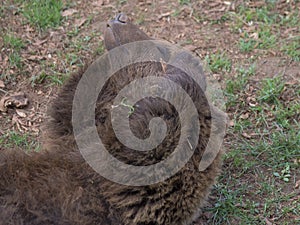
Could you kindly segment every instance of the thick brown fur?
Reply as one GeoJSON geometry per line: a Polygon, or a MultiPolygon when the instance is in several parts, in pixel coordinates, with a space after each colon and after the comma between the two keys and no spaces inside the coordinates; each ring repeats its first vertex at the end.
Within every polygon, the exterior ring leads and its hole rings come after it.
{"type": "MultiPolygon", "coordinates": [[[[123,185],[107,180],[93,170],[84,160],[77,148],[73,133],[72,122],[72,107],[75,90],[86,68],[73,75],[63,87],[58,96],[54,101],[49,113],[50,118],[46,126],[44,138],[44,148],[42,152],[28,155],[18,150],[1,152],[0,159],[0,224],[81,224],[122,225],[179,225],[190,224],[197,214],[205,201],[216,178],[220,171],[221,163],[221,153],[219,153],[211,165],[204,171],[200,172],[198,166],[211,133],[211,114],[208,103],[201,88],[180,69],[168,65],[165,69],[160,63],[148,62],[126,66],[116,73],[105,85],[99,96],[96,106],[96,124],[99,135],[109,152],[123,162],[135,165],[150,165],[168,157],[174,150],[180,136],[180,121],[174,107],[162,100],[155,98],[147,98],[141,101],[129,118],[132,131],[140,138],[145,138],[149,135],[148,124],[152,117],[160,116],[165,120],[168,130],[166,138],[158,147],[148,152],[137,152],[122,145],[115,136],[112,128],[109,111],[113,103],[113,99],[121,89],[134,79],[152,74],[165,77],[181,85],[184,90],[190,95],[197,108],[199,116],[200,132],[198,144],[192,157],[181,170],[170,178],[157,184],[137,187],[123,185]]],[[[110,22],[106,37],[106,47],[110,49],[130,41],[150,39],[147,35],[123,18],[118,17],[116,22],[110,22]],[[122,30],[126,30],[126,40],[119,34],[122,30]],[[130,39],[130,35],[136,36],[130,39]]],[[[163,89],[165,84],[160,84],[163,89]]]]}

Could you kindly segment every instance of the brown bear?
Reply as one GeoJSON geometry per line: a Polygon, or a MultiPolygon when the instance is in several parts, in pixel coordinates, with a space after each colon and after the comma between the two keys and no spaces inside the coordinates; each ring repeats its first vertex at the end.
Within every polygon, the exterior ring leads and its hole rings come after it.
{"type": "MultiPolygon", "coordinates": [[[[36,153],[26,154],[19,150],[7,150],[0,152],[0,224],[90,224],[113,225],[178,225],[191,224],[198,215],[221,169],[221,150],[211,164],[203,171],[199,171],[199,165],[212,131],[211,124],[212,116],[210,106],[201,87],[183,71],[171,65],[165,65],[159,62],[143,62],[133,64],[125,67],[116,72],[104,85],[97,99],[95,111],[95,126],[102,141],[108,152],[116,158],[124,163],[136,166],[146,166],[155,164],[169,157],[178,143],[181,135],[181,127],[179,115],[174,106],[165,100],[155,97],[148,97],[141,100],[133,106],[134,110],[128,116],[130,128],[135,136],[141,139],[145,139],[150,136],[149,121],[156,116],[163,119],[167,127],[166,136],[160,144],[150,151],[137,151],[122,144],[115,134],[111,120],[111,115],[110,111],[113,105],[113,100],[121,89],[135,79],[145,77],[149,74],[166,78],[181,86],[194,102],[199,116],[195,119],[200,127],[198,141],[192,156],[178,172],[167,179],[153,184],[136,186],[120,184],[105,178],[96,172],[84,159],[77,146],[73,131],[72,120],[73,101],[77,86],[88,66],[73,74],[63,87],[49,110],[49,119],[45,126],[43,151],[36,153]]],[[[104,39],[105,45],[108,50],[136,41],[151,40],[144,32],[130,22],[125,14],[120,14],[113,20],[108,22],[104,39]]],[[[161,87],[165,88],[168,83],[162,83],[161,87]]]]}

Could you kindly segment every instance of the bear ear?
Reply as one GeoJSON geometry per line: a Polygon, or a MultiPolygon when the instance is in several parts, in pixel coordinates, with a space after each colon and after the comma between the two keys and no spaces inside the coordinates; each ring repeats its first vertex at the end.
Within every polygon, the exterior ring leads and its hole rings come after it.
{"type": "Polygon", "coordinates": [[[115,18],[115,20],[119,21],[117,22],[125,23],[130,22],[129,18],[126,14],[121,12],[121,13],[118,14],[115,18]]]}
{"type": "Polygon", "coordinates": [[[109,26],[115,23],[123,24],[130,23],[131,23],[131,21],[127,15],[123,13],[120,13],[118,14],[114,17],[115,18],[107,22],[107,26],[109,26]]]}
{"type": "Polygon", "coordinates": [[[169,63],[175,67],[179,68],[190,76],[198,83],[201,88],[203,92],[205,92],[207,87],[206,76],[203,70],[203,68],[199,59],[191,53],[185,50],[181,50],[183,51],[175,51],[173,55],[171,57],[169,63]]]}
{"type": "Polygon", "coordinates": [[[170,60],[171,54],[170,50],[164,46],[162,45],[157,45],[157,48],[159,52],[162,56],[162,59],[166,62],[168,62],[170,60]]]}

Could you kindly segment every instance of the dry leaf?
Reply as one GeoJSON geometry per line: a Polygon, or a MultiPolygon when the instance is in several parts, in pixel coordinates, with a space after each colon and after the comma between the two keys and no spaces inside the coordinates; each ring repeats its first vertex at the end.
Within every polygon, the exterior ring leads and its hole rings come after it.
{"type": "Polygon", "coordinates": [[[103,0],[99,0],[92,3],[92,5],[96,7],[101,7],[103,4],[104,3],[103,0]]]}
{"type": "Polygon", "coordinates": [[[249,36],[252,38],[256,40],[258,40],[259,36],[258,33],[253,33],[249,36]]]}
{"type": "Polygon", "coordinates": [[[6,109],[4,102],[5,99],[3,98],[1,99],[0,100],[0,112],[3,111],[1,112],[6,112],[7,111],[7,107],[6,109]]]}
{"type": "Polygon", "coordinates": [[[296,181],[295,189],[296,187],[296,189],[300,187],[300,180],[298,180],[299,181],[296,181]]]}
{"type": "Polygon", "coordinates": [[[300,180],[298,180],[297,182],[296,180],[295,189],[296,189],[300,187],[300,180]]]}
{"type": "Polygon", "coordinates": [[[249,106],[253,107],[258,106],[256,105],[258,104],[254,103],[249,102],[249,106]]]}
{"type": "Polygon", "coordinates": [[[199,46],[191,45],[185,45],[184,48],[190,51],[195,51],[198,47],[199,46]]]}
{"type": "Polygon", "coordinates": [[[300,158],[298,159],[294,159],[293,162],[298,165],[299,163],[300,165],[300,158]]]}
{"type": "Polygon", "coordinates": [[[12,107],[21,108],[27,106],[29,102],[25,95],[25,93],[21,92],[16,92],[18,93],[14,93],[8,96],[3,97],[0,101],[0,111],[6,112],[7,111],[7,107],[12,107]]]}
{"type": "Polygon", "coordinates": [[[19,116],[23,118],[27,117],[26,113],[22,111],[17,109],[16,112],[19,116]]]}
{"type": "Polygon", "coordinates": [[[172,13],[173,12],[165,12],[167,13],[162,13],[161,16],[160,14],[158,18],[159,20],[165,17],[169,17],[172,13]]]}
{"type": "Polygon", "coordinates": [[[86,18],[82,18],[80,19],[76,19],[75,21],[75,25],[76,27],[80,27],[86,22],[86,18]]]}
{"type": "Polygon", "coordinates": [[[254,8],[255,7],[259,8],[260,7],[264,6],[265,2],[264,4],[264,1],[253,1],[255,2],[251,2],[250,1],[249,6],[254,8]]]}
{"type": "Polygon", "coordinates": [[[294,85],[299,83],[299,81],[294,80],[292,81],[288,81],[284,84],[289,85],[294,85]]]}
{"type": "Polygon", "coordinates": [[[251,136],[248,134],[244,132],[243,134],[242,132],[242,136],[248,139],[251,139],[251,136]]]}
{"type": "Polygon", "coordinates": [[[249,118],[249,113],[245,113],[246,114],[242,114],[240,117],[241,119],[245,119],[249,118]]]}
{"type": "Polygon", "coordinates": [[[1,80],[0,81],[0,88],[4,88],[5,86],[4,82],[1,80]]]}
{"type": "Polygon", "coordinates": [[[15,124],[19,124],[19,120],[16,115],[13,115],[12,120],[12,124],[15,125],[15,124]]]}
{"type": "Polygon", "coordinates": [[[247,97],[246,101],[248,102],[249,106],[254,107],[257,105],[256,99],[253,97],[247,97]]]}
{"type": "Polygon", "coordinates": [[[79,12],[75,9],[68,9],[64,11],[60,14],[64,17],[65,17],[73,15],[73,14],[79,12]]]}
{"type": "Polygon", "coordinates": [[[48,41],[47,37],[46,39],[42,40],[38,40],[34,43],[32,43],[32,45],[37,46],[39,46],[48,41]]]}
{"type": "Polygon", "coordinates": [[[27,59],[33,61],[37,61],[46,59],[46,57],[44,56],[34,55],[30,55],[32,56],[27,57],[27,59]]]}
{"type": "Polygon", "coordinates": [[[235,125],[234,120],[230,120],[228,125],[231,127],[233,127],[235,125]]]}
{"type": "Polygon", "coordinates": [[[272,225],[275,224],[266,218],[265,219],[266,225],[272,225]]]}

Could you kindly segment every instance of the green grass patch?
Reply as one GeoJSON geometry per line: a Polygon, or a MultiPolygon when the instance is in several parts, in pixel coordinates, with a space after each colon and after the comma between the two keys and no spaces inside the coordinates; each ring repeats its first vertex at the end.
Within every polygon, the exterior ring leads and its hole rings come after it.
{"type": "Polygon", "coordinates": [[[29,0],[24,3],[23,13],[24,17],[28,20],[31,25],[36,26],[40,29],[43,29],[59,26],[62,20],[61,11],[63,7],[63,2],[60,0],[29,0]]]}
{"type": "Polygon", "coordinates": [[[127,0],[118,0],[117,3],[117,5],[118,7],[123,5],[127,3],[127,0]]]}
{"type": "Polygon", "coordinates": [[[10,66],[13,67],[21,68],[22,66],[22,58],[18,52],[13,52],[9,54],[9,58],[10,66]]]}
{"type": "Polygon", "coordinates": [[[267,78],[262,81],[262,86],[258,93],[258,99],[262,104],[263,102],[270,103],[278,103],[279,101],[278,97],[282,94],[284,87],[285,84],[281,77],[277,76],[279,77],[269,78],[267,78]]]}
{"type": "Polygon", "coordinates": [[[264,220],[258,216],[259,212],[258,207],[260,203],[253,200],[248,199],[249,196],[245,195],[248,192],[253,190],[252,184],[248,184],[240,185],[238,180],[234,179],[230,179],[226,181],[226,185],[221,183],[216,186],[216,190],[218,193],[218,199],[214,206],[208,210],[213,213],[213,217],[211,219],[208,224],[220,225],[229,224],[237,224],[260,224],[264,220]]]}
{"type": "MultiPolygon", "coordinates": [[[[48,88],[48,86],[56,85],[60,86],[64,84],[64,83],[69,77],[72,72],[74,72],[72,69],[72,65],[76,65],[78,58],[75,56],[77,55],[69,54],[67,58],[64,60],[62,65],[56,65],[52,64],[50,65],[45,62],[41,65],[41,72],[36,75],[31,77],[31,86],[36,86],[37,84],[41,84],[45,82],[45,84],[48,88]]],[[[73,68],[74,70],[76,69],[77,71],[77,68],[73,68]]]]}
{"type": "Polygon", "coordinates": [[[4,6],[0,6],[0,17],[3,17],[4,15],[4,6]]]}
{"type": "Polygon", "coordinates": [[[249,39],[241,38],[239,41],[238,46],[239,44],[239,48],[241,52],[251,52],[254,48],[255,50],[255,47],[257,43],[257,41],[253,39],[249,39]]]}
{"type": "Polygon", "coordinates": [[[276,35],[272,33],[271,29],[268,27],[261,27],[258,33],[258,48],[263,49],[267,49],[275,47],[275,46],[277,39],[276,35]]]}
{"type": "Polygon", "coordinates": [[[283,191],[284,183],[294,186],[295,176],[299,170],[299,165],[293,162],[296,159],[300,159],[299,148],[300,150],[300,134],[299,125],[281,132],[271,131],[269,136],[265,136],[260,140],[240,140],[232,144],[232,149],[225,155],[226,169],[220,178],[220,180],[215,189],[214,196],[218,196],[217,200],[213,207],[208,209],[213,215],[209,224],[264,224],[266,218],[272,218],[276,214],[275,222],[291,215],[299,215],[300,211],[299,205],[296,201],[292,201],[298,193],[292,192],[288,194],[283,191]]]}
{"type": "Polygon", "coordinates": [[[288,44],[287,44],[282,47],[282,51],[289,56],[295,61],[300,61],[300,37],[296,38],[296,40],[294,40],[288,44]]]}
{"type": "Polygon", "coordinates": [[[275,23],[278,22],[278,17],[279,19],[278,13],[275,13],[271,11],[274,5],[272,4],[267,4],[267,5],[260,8],[250,8],[244,5],[241,5],[238,9],[238,15],[242,18],[240,19],[248,23],[254,22],[268,24],[270,25],[275,23]]]}
{"type": "Polygon", "coordinates": [[[135,23],[136,21],[136,24],[141,25],[145,22],[145,16],[146,15],[143,14],[139,15],[140,16],[136,19],[135,23]]]}
{"type": "Polygon", "coordinates": [[[256,160],[260,161],[260,164],[272,169],[278,172],[278,169],[283,170],[289,163],[295,170],[297,167],[296,163],[295,165],[293,161],[300,158],[299,150],[300,148],[300,137],[299,124],[291,127],[287,130],[275,131],[271,131],[269,135],[265,135],[259,142],[249,144],[248,148],[252,155],[256,157],[256,160]]]}
{"type": "Polygon", "coordinates": [[[294,117],[295,118],[300,115],[300,101],[294,101],[296,102],[292,102],[286,107],[285,105],[281,104],[276,105],[272,111],[273,115],[274,115],[276,124],[282,128],[289,128],[294,121],[294,117]]]}
{"type": "Polygon", "coordinates": [[[230,14],[229,13],[225,13],[225,14],[220,17],[220,18],[213,20],[210,21],[211,24],[220,24],[224,23],[229,20],[230,20],[230,14]]]}
{"type": "Polygon", "coordinates": [[[180,5],[188,5],[192,2],[189,0],[180,0],[178,1],[180,5]]]}
{"type": "Polygon", "coordinates": [[[3,37],[3,42],[5,47],[7,48],[11,48],[16,51],[20,51],[25,45],[22,39],[14,36],[15,35],[11,35],[7,34],[3,37]]]}
{"type": "Polygon", "coordinates": [[[238,46],[241,52],[250,52],[255,49],[268,49],[273,48],[276,46],[277,42],[277,35],[273,33],[270,27],[266,26],[261,26],[257,32],[256,34],[257,38],[252,37],[247,33],[244,34],[245,37],[240,39],[238,43],[238,46]]]}
{"type": "Polygon", "coordinates": [[[20,53],[22,48],[26,46],[25,45],[22,39],[14,36],[15,35],[11,35],[8,34],[4,35],[3,40],[4,47],[7,49],[9,62],[11,67],[21,68],[22,66],[22,58],[20,53]]]}
{"type": "Polygon", "coordinates": [[[248,142],[244,141],[242,141],[242,142],[234,146],[234,149],[233,149],[229,152],[225,154],[224,158],[228,164],[229,164],[232,171],[235,171],[234,176],[236,178],[242,177],[245,173],[247,173],[253,169],[258,163],[253,159],[254,160],[249,160],[249,156],[251,156],[251,154],[249,154],[248,142]]]}
{"type": "Polygon", "coordinates": [[[40,147],[38,143],[31,137],[27,134],[21,134],[14,131],[9,131],[9,132],[1,136],[0,137],[0,145],[6,148],[12,148],[17,147],[21,148],[26,151],[38,151],[40,147]]]}
{"type": "Polygon", "coordinates": [[[300,22],[300,15],[299,10],[296,10],[296,11],[289,13],[286,15],[279,15],[280,19],[279,25],[283,26],[291,27],[298,26],[300,22]]]}
{"type": "Polygon", "coordinates": [[[226,93],[231,94],[238,94],[236,93],[243,89],[247,82],[250,76],[254,75],[255,71],[255,65],[253,64],[247,68],[243,67],[241,67],[237,68],[236,73],[236,77],[233,78],[235,79],[228,79],[226,84],[226,93]]]}
{"type": "Polygon", "coordinates": [[[104,53],[105,49],[104,43],[102,42],[100,42],[95,51],[95,54],[98,55],[102,55],[104,53]]]}
{"type": "Polygon", "coordinates": [[[42,71],[36,75],[32,76],[30,80],[31,82],[31,86],[33,87],[37,85],[37,84],[41,84],[42,83],[46,80],[47,76],[46,72],[44,71],[42,71]]]}
{"type": "Polygon", "coordinates": [[[49,86],[56,85],[63,85],[65,81],[69,78],[71,72],[69,68],[71,68],[68,66],[64,69],[66,70],[61,72],[56,70],[58,69],[56,67],[52,67],[49,71],[48,69],[47,72],[43,72],[48,75],[43,75],[45,74],[41,75],[46,77],[44,78],[50,82],[49,86]]]}
{"type": "Polygon", "coordinates": [[[253,75],[255,72],[255,65],[253,64],[247,68],[241,67],[236,70],[236,75],[232,78],[228,78],[226,81],[225,96],[227,97],[227,101],[226,106],[229,107],[236,104],[238,100],[239,96],[239,93],[244,90],[245,87],[249,80],[249,77],[253,75]]]}
{"type": "Polygon", "coordinates": [[[63,74],[55,73],[57,74],[50,75],[52,76],[47,76],[47,79],[51,82],[50,86],[53,85],[63,85],[64,81],[70,76],[67,76],[63,74]]]}
{"type": "Polygon", "coordinates": [[[213,212],[213,217],[210,222],[209,224],[213,224],[217,225],[224,224],[230,224],[230,222],[235,215],[238,216],[240,213],[240,211],[236,205],[237,205],[239,193],[239,190],[235,190],[231,188],[220,183],[221,184],[216,185],[216,189],[219,195],[220,195],[218,200],[210,211],[213,212]]]}
{"type": "Polygon", "coordinates": [[[226,169],[223,173],[215,190],[217,198],[216,204],[208,210],[213,214],[210,224],[265,224],[267,220],[282,224],[293,224],[289,218],[298,218],[300,214],[299,201],[297,204],[296,192],[290,191],[290,187],[294,187],[299,175],[300,145],[300,85],[293,83],[288,85],[282,76],[263,79],[257,83],[249,79],[255,72],[254,64],[247,68],[242,67],[235,70],[235,76],[227,79],[224,93],[228,99],[227,106],[232,115],[234,123],[227,131],[229,135],[233,137],[229,151],[225,154],[224,158],[226,169]],[[256,104],[249,105],[244,101],[250,96],[256,104]],[[256,88],[252,91],[245,91],[248,85],[256,88]]]}
{"type": "Polygon", "coordinates": [[[214,73],[222,71],[227,72],[229,72],[231,69],[231,62],[229,58],[225,55],[225,52],[221,53],[212,54],[210,55],[205,57],[205,60],[209,66],[210,70],[214,73]]]}

